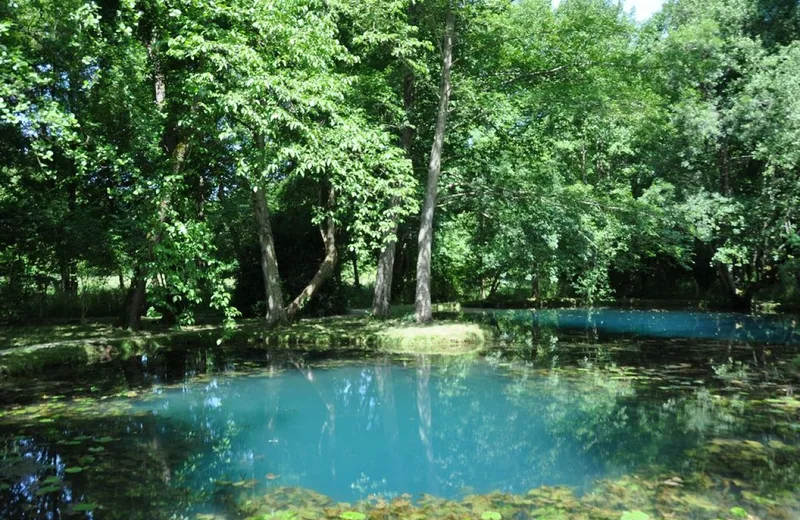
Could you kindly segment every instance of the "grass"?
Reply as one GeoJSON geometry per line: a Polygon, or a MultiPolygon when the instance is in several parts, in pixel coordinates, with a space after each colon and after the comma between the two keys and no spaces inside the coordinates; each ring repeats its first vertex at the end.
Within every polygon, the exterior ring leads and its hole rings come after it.
{"type": "Polygon", "coordinates": [[[389,352],[447,354],[469,352],[480,348],[490,337],[490,333],[477,324],[454,321],[437,322],[422,325],[402,319],[377,320],[364,317],[345,316],[301,321],[288,326],[264,331],[261,336],[266,344],[274,346],[301,346],[321,348],[351,347],[366,348],[389,352]]]}
{"type": "Polygon", "coordinates": [[[62,324],[27,326],[16,326],[0,327],[0,356],[4,350],[26,347],[44,347],[52,345],[60,345],[72,343],[91,343],[104,342],[128,339],[142,339],[168,336],[177,333],[188,333],[220,329],[221,325],[208,324],[185,326],[180,329],[164,326],[154,320],[143,319],[144,327],[142,331],[134,332],[113,326],[113,319],[92,321],[84,324],[62,324]]]}
{"type": "Polygon", "coordinates": [[[68,341],[78,341],[93,338],[105,337],[110,338],[122,338],[130,336],[129,332],[112,326],[111,319],[106,322],[95,322],[78,325],[50,325],[28,326],[13,326],[0,328],[0,350],[52,343],[62,343],[68,341]]]}

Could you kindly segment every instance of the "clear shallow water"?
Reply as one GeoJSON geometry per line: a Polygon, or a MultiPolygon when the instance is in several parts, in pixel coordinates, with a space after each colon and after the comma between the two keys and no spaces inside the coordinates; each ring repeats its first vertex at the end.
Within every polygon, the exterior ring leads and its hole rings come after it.
{"type": "MultiPolygon", "coordinates": [[[[659,418],[660,404],[649,400],[597,404],[613,408],[587,411],[586,407],[594,405],[585,385],[540,375],[522,381],[481,360],[459,366],[441,366],[424,359],[418,366],[393,363],[353,364],[315,369],[290,370],[271,376],[213,378],[210,382],[168,390],[152,401],[140,405],[163,421],[193,431],[204,440],[193,479],[196,486],[213,480],[236,481],[255,479],[259,486],[274,484],[308,487],[339,501],[352,502],[372,494],[391,496],[428,493],[447,498],[492,491],[521,492],[543,485],[570,485],[584,491],[596,478],[618,473],[636,464],[671,461],[695,437],[678,421],[667,417],[656,433],[642,426],[642,422],[659,418]],[[598,431],[585,431],[589,420],[598,431]],[[267,474],[280,475],[268,482],[267,474]]],[[[599,385],[600,399],[626,398],[599,385]]]]}
{"type": "MultiPolygon", "coordinates": [[[[759,519],[800,519],[800,370],[798,345],[731,339],[693,339],[653,334],[597,334],[587,327],[566,330],[505,314],[496,319],[503,339],[480,356],[458,357],[375,356],[358,352],[278,351],[237,343],[217,348],[212,341],[159,351],[147,356],[27,379],[0,379],[0,518],[197,518],[196,514],[213,514],[220,518],[283,518],[275,511],[301,507],[305,518],[338,518],[350,509],[391,506],[380,518],[479,518],[488,510],[503,512],[503,518],[564,518],[618,520],[625,511],[646,511],[650,518],[739,518],[730,511],[740,506],[759,519]],[[433,503],[424,493],[452,501],[433,503]]],[[[700,324],[719,323],[718,315],[711,315],[700,324]]]]}

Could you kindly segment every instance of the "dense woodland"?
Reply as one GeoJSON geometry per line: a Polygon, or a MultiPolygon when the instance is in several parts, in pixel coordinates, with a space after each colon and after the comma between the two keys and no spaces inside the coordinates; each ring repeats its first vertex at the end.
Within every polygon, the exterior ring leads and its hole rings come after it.
{"type": "Polygon", "coordinates": [[[115,316],[120,326],[138,329],[145,314],[173,323],[191,323],[199,313],[213,312],[229,320],[258,314],[272,324],[360,305],[386,316],[392,302],[416,303],[418,321],[431,320],[431,301],[500,299],[537,302],[567,297],[593,302],[619,298],[693,298],[746,310],[755,300],[800,301],[800,3],[794,0],[673,0],[647,22],[638,23],[613,0],[562,0],[556,9],[546,0],[4,0],[0,8],[0,322],[115,316]]]}

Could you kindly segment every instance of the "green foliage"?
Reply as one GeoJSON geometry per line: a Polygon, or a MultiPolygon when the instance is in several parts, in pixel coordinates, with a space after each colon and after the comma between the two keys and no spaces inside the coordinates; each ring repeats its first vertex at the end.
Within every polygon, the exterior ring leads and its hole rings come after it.
{"type": "MultiPolygon", "coordinates": [[[[187,325],[209,309],[229,324],[254,304],[234,308],[231,283],[261,288],[251,202],[253,188],[265,191],[271,213],[297,243],[275,242],[282,265],[300,247],[312,247],[293,231],[334,221],[339,256],[371,260],[399,226],[396,294],[407,294],[412,282],[416,214],[438,100],[438,50],[446,1],[184,0],[97,2],[86,0],[19,0],[0,6],[0,152],[0,292],[2,321],[122,314],[126,293],[92,283],[111,277],[128,287],[146,279],[148,312],[187,325]]],[[[434,245],[434,294],[441,299],[515,297],[521,299],[576,297],[590,303],[623,295],[648,296],[656,280],[679,279],[680,290],[745,306],[760,295],[787,300],[798,298],[800,245],[797,223],[800,122],[800,50],[796,5],[775,0],[674,0],[645,24],[637,25],[615,4],[597,0],[511,2],[484,0],[456,5],[456,57],[434,245]]],[[[314,273],[320,254],[307,254],[297,272],[314,273]]],[[[343,295],[341,276],[333,274],[331,294],[343,295]]],[[[292,279],[283,281],[288,293],[303,285],[292,279]]],[[[342,307],[326,302],[318,307],[330,311],[342,307]]]]}

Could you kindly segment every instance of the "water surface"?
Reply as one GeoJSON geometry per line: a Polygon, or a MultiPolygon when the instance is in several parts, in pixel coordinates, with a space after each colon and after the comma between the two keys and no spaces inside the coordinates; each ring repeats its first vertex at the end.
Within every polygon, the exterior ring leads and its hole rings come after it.
{"type": "Polygon", "coordinates": [[[586,314],[561,312],[557,324],[578,324],[569,330],[524,319],[496,319],[501,339],[482,355],[441,357],[372,355],[364,353],[272,350],[236,342],[218,347],[210,342],[163,350],[147,356],[27,379],[6,379],[0,382],[0,518],[217,518],[282,518],[279,511],[293,508],[311,518],[337,518],[349,511],[385,507],[385,518],[434,517],[480,518],[488,511],[509,518],[620,518],[625,512],[644,511],[652,518],[737,518],[731,511],[739,506],[758,518],[800,518],[800,402],[795,395],[800,376],[793,330],[780,336],[744,321],[749,335],[703,339],[710,329],[730,331],[718,314],[696,319],[699,339],[684,338],[692,327],[672,313],[666,322],[656,313],[633,319],[623,313],[605,314],[596,324],[633,323],[641,334],[617,329],[599,335],[579,324],[586,314]],[[654,325],[682,324],[667,338],[654,325]],[[550,509],[550,517],[533,513],[550,509]]]}

